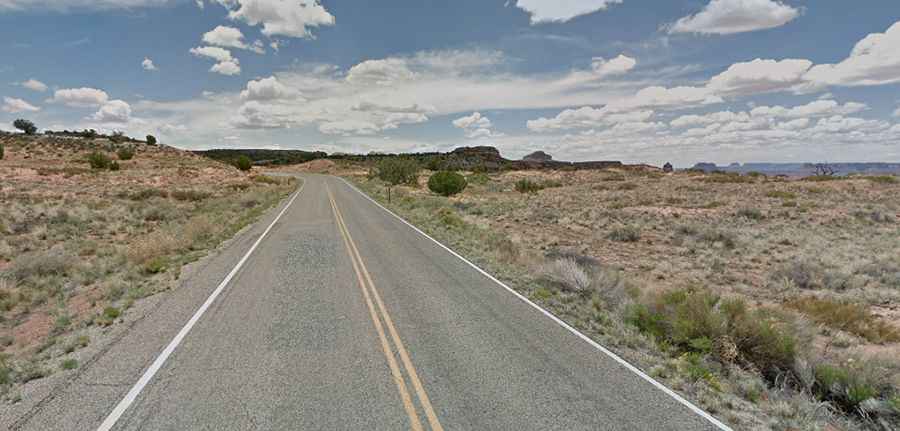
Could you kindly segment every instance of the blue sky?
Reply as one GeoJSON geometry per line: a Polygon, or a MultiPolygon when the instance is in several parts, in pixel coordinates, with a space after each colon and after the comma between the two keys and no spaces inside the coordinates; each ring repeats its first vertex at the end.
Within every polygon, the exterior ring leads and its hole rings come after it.
{"type": "Polygon", "coordinates": [[[895,0],[869,0],[855,4],[834,0],[459,0],[455,1],[243,0],[0,0],[0,128],[9,130],[15,118],[30,118],[43,129],[90,128],[156,135],[166,144],[192,149],[249,147],[319,149],[331,152],[416,151],[446,150],[465,145],[494,145],[510,158],[540,149],[567,160],[614,159],[635,162],[690,164],[699,161],[899,161],[900,153],[900,9],[895,0]]]}

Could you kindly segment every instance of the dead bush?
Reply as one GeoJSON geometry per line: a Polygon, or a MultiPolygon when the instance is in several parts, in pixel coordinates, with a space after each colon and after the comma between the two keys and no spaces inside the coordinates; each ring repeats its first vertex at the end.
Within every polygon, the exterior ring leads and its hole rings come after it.
{"type": "Polygon", "coordinates": [[[555,260],[544,266],[541,272],[543,277],[548,281],[559,286],[564,290],[576,292],[586,292],[591,286],[591,277],[574,259],[568,258],[564,258],[555,260]]]}

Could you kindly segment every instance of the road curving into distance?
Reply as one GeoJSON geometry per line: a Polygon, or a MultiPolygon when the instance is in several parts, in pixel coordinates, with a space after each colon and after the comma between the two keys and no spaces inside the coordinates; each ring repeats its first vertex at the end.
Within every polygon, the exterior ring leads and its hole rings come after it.
{"type": "Polygon", "coordinates": [[[27,430],[658,430],[715,430],[728,428],[527,301],[387,211],[338,178],[305,174],[303,189],[189,276],[162,306],[131,328],[131,333],[82,370],[76,378],[12,427],[27,430]]]}

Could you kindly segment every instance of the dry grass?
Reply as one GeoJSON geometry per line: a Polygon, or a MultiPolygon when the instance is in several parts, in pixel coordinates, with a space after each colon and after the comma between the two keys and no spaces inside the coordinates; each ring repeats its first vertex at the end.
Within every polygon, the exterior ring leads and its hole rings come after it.
{"type": "Polygon", "coordinates": [[[866,306],[862,304],[839,301],[826,298],[804,297],[789,301],[786,305],[803,313],[816,322],[835,329],[852,333],[874,343],[893,343],[900,342],[900,330],[895,326],[872,314],[866,306]]]}
{"type": "MultiPolygon", "coordinates": [[[[423,188],[397,187],[392,209],[494,273],[509,284],[587,334],[609,346],[740,429],[885,429],[881,422],[897,427],[900,408],[884,407],[896,404],[900,382],[900,343],[890,322],[900,321],[900,239],[894,219],[900,211],[900,186],[888,181],[855,178],[799,180],[746,175],[679,173],[663,176],[625,169],[621,170],[562,172],[508,172],[481,176],[462,193],[449,200],[429,196],[423,188]],[[837,395],[847,390],[816,390],[829,380],[815,369],[827,366],[852,374],[848,359],[867,364],[881,357],[892,358],[877,379],[877,391],[862,390],[849,401],[837,395]],[[523,184],[559,184],[555,189],[518,193],[523,184]],[[827,304],[807,297],[829,297],[827,304]]],[[[365,178],[363,168],[349,164],[334,167],[384,203],[383,185],[365,178]]],[[[843,388],[852,387],[855,377],[839,381],[843,388]]]]}
{"type": "Polygon", "coordinates": [[[1,137],[6,156],[0,163],[0,333],[0,392],[5,393],[16,385],[72,365],[70,354],[88,344],[81,333],[93,325],[112,325],[121,320],[135,300],[173,287],[183,264],[196,259],[232,235],[295,188],[292,182],[244,174],[229,166],[164,146],[133,146],[133,154],[119,154],[119,170],[89,169],[87,154],[116,154],[116,145],[100,140],[1,137]]]}

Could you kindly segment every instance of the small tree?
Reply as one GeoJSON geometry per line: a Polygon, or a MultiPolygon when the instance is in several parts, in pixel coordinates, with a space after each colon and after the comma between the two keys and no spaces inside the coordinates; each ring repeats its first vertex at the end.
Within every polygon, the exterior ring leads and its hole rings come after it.
{"type": "Polygon", "coordinates": [[[408,158],[390,157],[385,157],[378,161],[374,168],[374,176],[379,179],[388,183],[388,201],[391,202],[391,188],[396,185],[403,184],[414,186],[418,184],[418,175],[420,167],[416,161],[408,158]]]}
{"type": "Polygon", "coordinates": [[[37,128],[33,122],[29,120],[23,119],[17,119],[13,122],[13,126],[17,129],[22,130],[25,134],[29,135],[33,135],[37,132],[37,128]]]}
{"type": "Polygon", "coordinates": [[[244,155],[240,155],[232,161],[233,166],[237,168],[242,171],[249,171],[252,167],[252,162],[248,157],[244,155]]]}
{"type": "Polygon", "coordinates": [[[433,192],[445,196],[451,196],[462,192],[467,186],[467,181],[464,176],[458,173],[449,171],[442,171],[434,174],[429,178],[428,185],[429,189],[433,192]]]}
{"type": "Polygon", "coordinates": [[[147,135],[146,138],[146,143],[149,145],[155,145],[157,144],[157,140],[155,136],[151,135],[147,135]]]}

